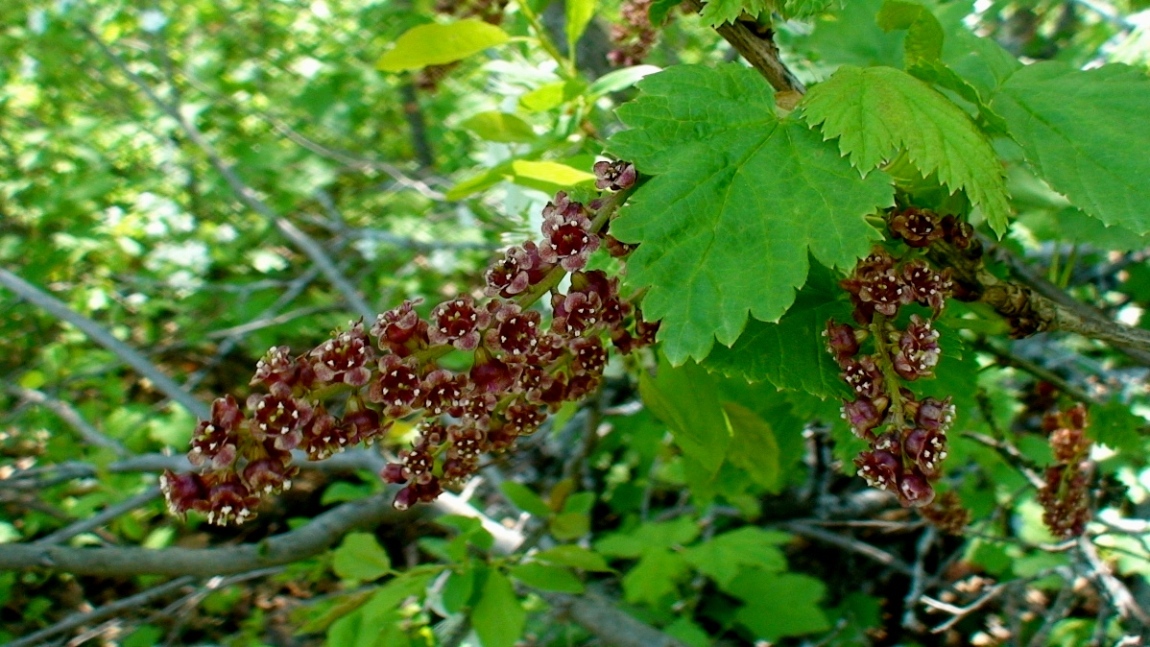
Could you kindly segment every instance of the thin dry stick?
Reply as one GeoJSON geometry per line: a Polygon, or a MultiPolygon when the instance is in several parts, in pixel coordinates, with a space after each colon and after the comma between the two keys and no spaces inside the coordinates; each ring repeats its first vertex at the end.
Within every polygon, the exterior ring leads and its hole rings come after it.
{"type": "Polygon", "coordinates": [[[0,268],[0,284],[34,305],[41,308],[58,319],[71,324],[86,334],[94,341],[109,350],[149,381],[166,396],[182,405],[197,417],[208,418],[210,414],[208,407],[194,397],[140,353],[125,343],[117,339],[96,322],[73,310],[64,303],[40,288],[29,283],[6,269],[0,268]]]}

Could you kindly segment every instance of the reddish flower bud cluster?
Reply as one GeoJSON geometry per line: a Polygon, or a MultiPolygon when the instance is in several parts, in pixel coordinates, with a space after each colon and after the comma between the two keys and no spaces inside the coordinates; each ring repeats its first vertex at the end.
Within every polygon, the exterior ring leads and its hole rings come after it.
{"type": "Polygon", "coordinates": [[[655,44],[658,33],[650,21],[649,12],[654,0],[625,0],[620,9],[621,23],[611,26],[610,37],[616,48],[608,53],[607,57],[612,66],[625,67],[641,64],[655,44]]]}
{"type": "MultiPolygon", "coordinates": [[[[828,350],[842,369],[842,378],[852,390],[855,398],[843,402],[842,415],[857,436],[869,442],[871,446],[854,460],[859,473],[871,486],[892,491],[905,506],[923,507],[934,501],[933,482],[941,476],[941,463],[947,456],[946,432],[953,419],[954,408],[949,397],[941,401],[930,397],[920,400],[900,383],[933,376],[940,357],[939,335],[931,320],[914,312],[902,330],[894,324],[902,307],[915,303],[928,308],[934,317],[942,310],[952,287],[948,271],[936,272],[921,257],[899,262],[883,249],[878,248],[858,264],[851,276],[839,283],[850,295],[854,308],[853,317],[863,328],[830,320],[824,333],[828,350]],[[873,344],[873,354],[862,354],[862,344],[870,339],[873,344]]],[[[946,229],[935,214],[911,209],[894,215],[891,220],[892,231],[915,247],[924,247],[944,237],[946,229]]]]}
{"type": "MultiPolygon", "coordinates": [[[[387,482],[405,485],[394,500],[397,508],[435,499],[446,486],[456,485],[478,470],[480,454],[508,450],[518,437],[531,434],[565,402],[581,399],[598,387],[608,360],[606,338],[624,353],[653,342],[656,327],[644,321],[636,307],[620,298],[617,281],[601,271],[583,271],[590,255],[600,244],[593,213],[561,192],[544,208],[543,240],[512,248],[486,272],[488,301],[481,303],[467,295],[436,305],[425,320],[416,309],[419,301],[408,301],[382,314],[366,331],[363,322],[354,322],[309,352],[294,357],[285,347],[273,347],[258,363],[251,384],[262,389],[247,399],[245,412],[231,396],[216,400],[209,419],[198,424],[188,457],[202,474],[164,474],[161,482],[171,511],[178,515],[193,510],[206,514],[211,524],[241,523],[252,517],[261,497],[287,489],[299,468],[292,464],[292,450],[300,449],[312,460],[322,460],[353,445],[371,444],[402,417],[420,420],[417,440],[380,474],[387,482]],[[453,373],[436,361],[454,349],[475,354],[470,369],[453,373]],[[547,327],[541,311],[528,308],[550,288],[553,319],[547,327]],[[566,294],[553,287],[561,271],[572,272],[566,294]]],[[[614,185],[634,184],[634,167],[625,163],[610,164],[614,185]]]]}
{"type": "Polygon", "coordinates": [[[1057,464],[1048,468],[1044,476],[1044,486],[1039,490],[1037,499],[1044,509],[1043,520],[1053,535],[1063,539],[1081,535],[1091,517],[1090,500],[1088,490],[1091,478],[1092,465],[1088,458],[1092,442],[1084,435],[1087,423],[1085,408],[1080,402],[1066,411],[1047,415],[1043,422],[1044,429],[1050,433],[1049,440],[1057,464]]]}

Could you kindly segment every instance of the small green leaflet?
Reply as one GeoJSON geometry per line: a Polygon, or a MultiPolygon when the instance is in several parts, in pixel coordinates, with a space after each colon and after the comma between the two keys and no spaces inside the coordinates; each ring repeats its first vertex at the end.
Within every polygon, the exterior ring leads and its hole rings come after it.
{"type": "Polygon", "coordinates": [[[635,162],[641,173],[657,176],[638,189],[612,225],[612,233],[625,242],[642,243],[629,259],[627,280],[632,288],[650,288],[643,301],[644,315],[662,320],[659,336],[664,352],[674,365],[708,356],[715,338],[730,346],[744,329],[748,314],[765,321],[777,320],[787,311],[808,275],[808,252],[827,267],[851,267],[880,235],[863,217],[893,203],[893,188],[885,173],[873,173],[864,179],[835,149],[799,121],[776,117],[772,90],[756,72],[735,64],[717,67],[679,66],[648,77],[638,85],[644,94],[618,111],[630,129],[613,136],[608,147],[620,158],[635,162]]]}
{"type": "Polygon", "coordinates": [[[566,0],[565,3],[567,43],[572,50],[596,12],[597,0],[566,0]]]}
{"type": "Polygon", "coordinates": [[[473,17],[448,24],[427,24],[412,28],[399,37],[394,48],[383,55],[377,63],[377,69],[388,72],[397,72],[422,68],[429,65],[439,65],[453,62],[470,56],[490,47],[507,42],[510,38],[502,29],[473,17]]]}
{"type": "Polygon", "coordinates": [[[800,104],[812,125],[819,125],[826,138],[838,138],[841,152],[849,156],[853,165],[866,173],[894,155],[898,149],[905,149],[912,163],[925,176],[937,173],[940,182],[952,191],[964,189],[971,202],[981,207],[993,229],[1001,236],[1008,226],[1009,209],[1003,168],[989,142],[963,110],[933,88],[902,71],[887,67],[860,68],[844,65],[827,81],[813,88],[800,104]]]}
{"type": "Polygon", "coordinates": [[[723,407],[732,430],[732,436],[728,451],[727,460],[733,465],[745,471],[750,478],[773,493],[780,491],[779,477],[780,473],[780,450],[772,427],[754,412],[734,402],[724,402],[723,407]]]}
{"type": "Polygon", "coordinates": [[[675,442],[685,454],[694,459],[712,476],[717,472],[723,461],[732,436],[732,430],[721,404],[714,378],[694,362],[673,368],[664,358],[660,358],[656,377],[652,378],[644,371],[640,377],[640,392],[644,405],[671,429],[675,442]]]}
{"type": "Polygon", "coordinates": [[[470,618],[474,629],[484,647],[512,647],[522,635],[526,622],[526,612],[522,606],[510,580],[500,572],[492,569],[486,571],[479,593],[479,598],[472,608],[470,618]]]}
{"type": "Polygon", "coordinates": [[[1059,62],[1043,62],[1022,68],[1007,79],[992,99],[993,108],[1008,122],[1011,135],[1023,148],[1026,159],[1051,186],[1088,214],[1110,225],[1121,225],[1139,234],[1150,232],[1150,157],[1144,153],[1150,148],[1150,82],[1143,70],[1116,64],[1082,72],[1059,62]]]}
{"type": "Polygon", "coordinates": [[[882,6],[877,16],[878,25],[885,31],[900,29],[909,30],[904,44],[906,62],[908,67],[922,62],[937,61],[941,56],[944,39],[943,29],[937,18],[925,7],[919,4],[897,0],[887,0],[882,6]]]}

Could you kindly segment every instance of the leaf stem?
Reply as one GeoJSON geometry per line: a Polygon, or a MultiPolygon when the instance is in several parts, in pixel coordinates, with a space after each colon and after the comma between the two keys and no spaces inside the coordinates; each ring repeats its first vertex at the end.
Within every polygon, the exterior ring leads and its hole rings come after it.
{"type": "Polygon", "coordinates": [[[891,358],[890,347],[887,340],[887,330],[888,318],[883,314],[876,312],[870,327],[871,332],[875,340],[876,354],[876,361],[882,372],[888,395],[890,399],[890,425],[896,430],[905,426],[905,415],[902,402],[900,378],[894,369],[891,358]]]}
{"type": "Polygon", "coordinates": [[[559,51],[548,35],[546,30],[538,16],[530,6],[528,0],[518,0],[517,5],[521,13],[527,21],[532,30],[536,33],[536,37],[540,45],[548,55],[558,63],[562,75],[566,80],[576,77],[574,66],[559,51]]]}

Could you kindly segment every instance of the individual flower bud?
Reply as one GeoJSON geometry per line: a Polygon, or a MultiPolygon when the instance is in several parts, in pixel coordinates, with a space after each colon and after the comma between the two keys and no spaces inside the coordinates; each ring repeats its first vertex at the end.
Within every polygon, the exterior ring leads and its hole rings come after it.
{"type": "Polygon", "coordinates": [[[509,361],[523,362],[535,350],[539,342],[539,327],[541,316],[538,311],[522,311],[520,307],[513,303],[502,303],[494,313],[495,322],[487,332],[484,339],[487,348],[504,353],[503,357],[509,361]]]}
{"type": "Polygon", "coordinates": [[[624,258],[628,256],[637,248],[638,244],[631,244],[620,241],[612,235],[608,234],[603,237],[603,244],[608,253],[615,258],[624,258]]]}
{"type": "Polygon", "coordinates": [[[243,482],[251,492],[265,494],[277,494],[291,488],[291,480],[299,471],[298,467],[290,464],[290,453],[285,452],[286,456],[275,457],[269,456],[249,462],[245,467],[241,476],[243,482]]]}
{"type": "Polygon", "coordinates": [[[377,337],[380,348],[401,357],[405,357],[416,351],[426,347],[428,343],[428,324],[420,318],[413,308],[419,301],[403,301],[400,306],[379,315],[370,332],[377,337]]]}
{"type": "Polygon", "coordinates": [[[544,409],[522,402],[517,402],[510,405],[503,415],[507,422],[506,428],[517,435],[522,436],[533,434],[546,419],[547,415],[544,409]]]}
{"type": "Polygon", "coordinates": [[[194,509],[195,505],[206,498],[207,487],[202,476],[194,473],[178,474],[170,470],[165,470],[160,477],[160,486],[171,514],[184,518],[188,510],[194,509]]]}
{"type": "Polygon", "coordinates": [[[890,450],[878,450],[861,452],[854,461],[859,474],[873,487],[895,491],[902,469],[902,463],[898,456],[890,450]]]}
{"type": "Polygon", "coordinates": [[[932,212],[911,207],[898,212],[891,216],[889,223],[889,228],[896,238],[901,238],[908,246],[917,248],[926,247],[936,240],[940,240],[944,234],[939,216],[932,212]]]}
{"type": "Polygon", "coordinates": [[[209,420],[199,422],[193,434],[188,455],[189,462],[198,467],[210,462],[212,470],[224,470],[231,466],[238,456],[237,447],[244,422],[243,414],[233,396],[229,395],[213,402],[209,420]]]}
{"type": "Polygon", "coordinates": [[[472,299],[466,296],[438,305],[432,312],[428,335],[430,343],[438,345],[450,344],[461,350],[470,351],[476,348],[480,340],[480,331],[490,324],[490,315],[486,310],[476,307],[472,299]]]}
{"type": "Polygon", "coordinates": [[[357,388],[368,383],[371,377],[370,363],[374,360],[374,353],[361,321],[349,323],[349,330],[336,333],[333,338],[311,351],[309,355],[312,359],[311,367],[318,381],[328,384],[343,383],[357,388]]]}
{"type": "Polygon", "coordinates": [[[454,416],[462,416],[462,404],[465,392],[470,386],[467,377],[463,375],[456,375],[444,369],[436,369],[425,376],[421,387],[424,394],[424,401],[423,405],[427,412],[436,416],[446,414],[454,416]]]}
{"type": "Polygon", "coordinates": [[[421,381],[416,362],[412,358],[402,359],[395,355],[386,355],[379,363],[379,376],[369,389],[368,401],[385,404],[385,414],[392,418],[401,418],[421,406],[423,395],[421,381]]]}
{"type": "Polygon", "coordinates": [[[928,505],[934,500],[935,492],[933,487],[926,477],[914,470],[903,474],[898,483],[897,493],[904,506],[919,507],[928,505]]]}
{"type": "Polygon", "coordinates": [[[914,428],[907,431],[903,441],[903,451],[905,455],[914,461],[925,477],[930,478],[935,478],[939,476],[941,463],[947,456],[947,450],[946,435],[936,430],[929,430],[921,428],[914,428]]]}
{"type": "Polygon", "coordinates": [[[973,228],[969,223],[960,220],[952,215],[948,215],[942,218],[941,225],[943,232],[943,238],[958,249],[963,250],[979,251],[980,245],[979,241],[975,237],[975,233],[973,228]]]}
{"type": "Polygon", "coordinates": [[[554,263],[544,261],[541,257],[539,248],[531,240],[522,245],[511,247],[505,253],[504,257],[494,263],[485,274],[487,296],[499,296],[510,298],[524,292],[531,286],[540,282],[554,266],[554,263]]]}
{"type": "Polygon", "coordinates": [[[228,474],[219,478],[210,488],[204,503],[195,508],[206,513],[208,522],[215,525],[225,526],[232,523],[241,524],[255,515],[254,510],[260,500],[233,474],[228,474]]]}
{"type": "Polygon", "coordinates": [[[637,177],[637,172],[634,165],[629,162],[623,161],[610,162],[606,161],[601,161],[594,164],[593,171],[596,177],[596,189],[618,191],[630,188],[635,184],[637,177]]]}
{"type": "Polygon", "coordinates": [[[864,356],[856,359],[848,359],[843,365],[842,378],[854,391],[859,397],[873,400],[885,395],[884,388],[884,378],[880,369],[873,358],[869,356],[864,356]]]}
{"type": "Polygon", "coordinates": [[[475,361],[469,373],[470,379],[474,386],[474,391],[479,393],[496,394],[502,394],[510,390],[516,379],[518,369],[513,371],[512,367],[493,356],[481,346],[476,352],[475,361]]]}
{"type": "Polygon", "coordinates": [[[881,424],[885,417],[884,413],[888,398],[881,398],[882,409],[878,407],[874,401],[866,398],[860,398],[852,402],[844,401],[842,409],[842,417],[850,426],[853,433],[860,438],[865,439],[873,438],[873,430],[881,424]]]}
{"type": "Polygon", "coordinates": [[[920,259],[915,259],[902,267],[902,278],[909,291],[909,299],[932,309],[935,317],[944,309],[946,300],[954,293],[954,283],[952,279],[952,271],[949,267],[942,272],[936,272],[920,259]]]}
{"type": "Polygon", "coordinates": [[[557,263],[570,272],[581,270],[586,264],[591,253],[598,249],[600,242],[598,236],[591,231],[591,221],[581,203],[570,201],[566,193],[559,192],[543,211],[544,219],[542,229],[545,238],[539,248],[539,255],[542,260],[549,263],[557,263]]]}
{"type": "Polygon", "coordinates": [[[572,356],[572,369],[575,375],[601,374],[607,362],[607,353],[600,339],[593,337],[591,338],[579,338],[572,340],[569,346],[572,356]]]}
{"type": "Polygon", "coordinates": [[[827,342],[828,351],[834,356],[836,361],[842,366],[847,360],[853,358],[859,351],[860,336],[859,331],[847,324],[839,324],[832,318],[827,321],[826,328],[822,333],[827,342]]]}
{"type": "Polygon", "coordinates": [[[915,423],[918,427],[933,431],[945,432],[953,422],[954,410],[950,395],[942,401],[929,397],[918,403],[917,410],[914,415],[915,423]]]}
{"type": "Polygon", "coordinates": [[[254,411],[253,434],[258,440],[271,439],[279,449],[290,450],[299,445],[302,440],[302,429],[310,420],[314,412],[312,407],[305,402],[294,397],[288,387],[280,382],[271,386],[271,393],[263,396],[252,395],[247,403],[254,411]]]}
{"type": "Polygon", "coordinates": [[[250,381],[249,385],[263,384],[266,388],[277,382],[285,383],[290,386],[296,384],[297,366],[295,361],[290,354],[290,349],[286,346],[272,346],[256,364],[256,372],[250,381]]]}

